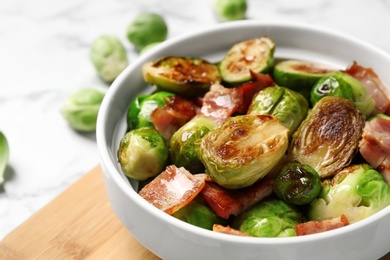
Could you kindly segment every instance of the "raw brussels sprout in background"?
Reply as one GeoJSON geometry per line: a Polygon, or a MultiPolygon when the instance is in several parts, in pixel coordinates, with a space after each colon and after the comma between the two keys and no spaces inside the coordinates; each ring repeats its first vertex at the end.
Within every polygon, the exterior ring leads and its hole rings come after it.
{"type": "Polygon", "coordinates": [[[361,164],[359,165],[353,165],[346,168],[333,177],[331,181],[324,182],[324,187],[321,192],[318,199],[312,202],[309,211],[309,219],[319,221],[339,217],[343,214],[347,217],[349,222],[353,223],[363,219],[373,214],[390,205],[390,187],[384,180],[382,175],[367,164],[361,164]]]}
{"type": "Polygon", "coordinates": [[[157,42],[161,42],[167,39],[168,32],[168,28],[166,23],[163,17],[157,14],[153,13],[143,13],[135,17],[132,22],[128,25],[127,30],[127,37],[129,41],[133,44],[138,51],[140,51],[145,47],[150,44],[157,42]]]}
{"type": "Polygon", "coordinates": [[[91,88],[82,88],[67,98],[67,99],[62,107],[61,112],[63,116],[67,121],[72,128],[78,131],[87,132],[95,131],[97,118],[101,103],[103,99],[105,94],[98,90],[91,88]]]}
{"type": "Polygon", "coordinates": [[[161,173],[166,166],[169,154],[168,147],[164,138],[158,131],[153,128],[148,127],[144,127],[128,131],[121,140],[117,156],[118,156],[118,160],[124,173],[129,177],[136,180],[146,180],[147,178],[154,177],[161,173]]]}
{"type": "Polygon", "coordinates": [[[218,17],[221,21],[229,21],[245,19],[246,18],[247,4],[246,0],[215,0],[213,1],[214,9],[218,17]]]}
{"type": "Polygon", "coordinates": [[[250,106],[248,110],[248,114],[267,114],[272,115],[279,119],[280,122],[289,128],[289,136],[291,136],[306,117],[309,109],[309,104],[305,97],[299,93],[287,88],[278,86],[269,87],[261,91],[255,95],[250,106]]]}
{"type": "Polygon", "coordinates": [[[195,147],[195,142],[199,140],[211,130],[215,129],[218,125],[214,121],[208,118],[199,117],[195,117],[180,128],[174,133],[170,140],[170,158],[173,164],[179,167],[183,167],[192,173],[199,173],[204,171],[204,166],[198,157],[195,147]]]}
{"type": "Polygon", "coordinates": [[[370,116],[373,111],[375,107],[375,102],[369,94],[363,84],[348,74],[340,71],[335,72],[322,78],[315,84],[312,90],[310,99],[313,106],[322,98],[325,96],[338,96],[352,101],[355,105],[366,117],[370,116]]]}
{"type": "Polygon", "coordinates": [[[281,200],[274,200],[276,199],[262,202],[239,215],[234,221],[232,226],[237,229],[249,235],[256,237],[287,237],[296,236],[295,225],[304,222],[304,216],[298,210],[281,200]]]}
{"type": "Polygon", "coordinates": [[[9,158],[9,147],[7,139],[4,134],[0,131],[0,187],[4,182],[5,174],[9,158]]]}
{"type": "Polygon", "coordinates": [[[321,182],[320,178],[318,174],[314,169],[307,165],[302,164],[298,162],[290,162],[284,166],[279,172],[275,178],[272,185],[274,191],[278,197],[289,203],[297,205],[301,205],[308,204],[314,200],[317,196],[321,190],[321,182]]]}
{"type": "Polygon", "coordinates": [[[126,51],[121,42],[114,36],[104,35],[95,40],[92,45],[90,51],[90,56],[91,60],[99,75],[102,80],[108,83],[112,83],[115,79],[128,65],[128,61],[126,51]]]}

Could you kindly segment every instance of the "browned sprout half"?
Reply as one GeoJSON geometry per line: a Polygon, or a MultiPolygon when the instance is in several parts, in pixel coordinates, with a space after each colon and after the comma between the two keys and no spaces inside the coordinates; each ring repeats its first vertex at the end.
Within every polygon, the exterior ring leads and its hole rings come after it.
{"type": "Polygon", "coordinates": [[[361,139],[363,127],[365,122],[364,117],[351,101],[339,97],[329,96],[321,99],[313,108],[311,112],[294,134],[290,149],[291,160],[296,160],[302,163],[310,166],[317,171],[320,177],[324,178],[332,176],[349,164],[357,151],[359,140],[361,139]]]}

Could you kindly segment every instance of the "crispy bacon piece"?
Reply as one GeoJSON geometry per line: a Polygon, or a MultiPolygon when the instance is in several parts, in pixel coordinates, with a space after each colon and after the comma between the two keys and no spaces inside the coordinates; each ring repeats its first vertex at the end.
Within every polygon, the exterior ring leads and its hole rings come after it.
{"type": "Polygon", "coordinates": [[[239,230],[234,229],[229,226],[225,226],[227,227],[218,224],[214,224],[213,227],[213,231],[225,234],[241,236],[246,236],[251,237],[251,236],[239,230]]]}
{"type": "Polygon", "coordinates": [[[199,109],[195,104],[189,101],[184,99],[177,96],[172,96],[169,100],[163,107],[159,107],[154,110],[151,115],[151,121],[154,125],[157,130],[168,140],[173,134],[176,131],[187,122],[196,115],[199,109]]]}
{"type": "Polygon", "coordinates": [[[363,84],[367,90],[370,96],[375,100],[376,104],[374,111],[374,114],[385,113],[390,115],[390,94],[386,87],[375,72],[370,68],[365,68],[359,65],[354,61],[352,65],[342,72],[344,72],[352,76],[363,84]]]}
{"type": "Polygon", "coordinates": [[[232,88],[226,88],[219,84],[213,84],[210,89],[210,91],[206,93],[202,101],[202,107],[198,116],[204,116],[212,119],[218,123],[222,123],[223,122],[232,115],[236,113],[242,114],[246,112],[251,102],[254,95],[259,91],[267,87],[275,85],[270,75],[251,72],[253,81],[245,83],[238,87],[232,88]]]}
{"type": "Polygon", "coordinates": [[[219,216],[225,219],[227,219],[232,215],[236,216],[246,209],[255,204],[259,202],[263,199],[268,196],[272,193],[272,179],[267,177],[249,187],[241,189],[235,190],[231,190],[224,188],[220,186],[216,183],[211,181],[207,181],[205,186],[201,192],[202,196],[208,204],[215,212],[219,216]]]}
{"type": "Polygon", "coordinates": [[[387,183],[390,185],[390,121],[382,118],[377,118],[366,122],[363,131],[362,139],[359,144],[359,150],[364,159],[374,168],[378,170],[383,176],[387,183]]]}
{"type": "Polygon", "coordinates": [[[306,235],[318,233],[335,229],[349,225],[349,221],[345,215],[342,215],[342,216],[328,220],[318,221],[310,221],[303,223],[297,224],[295,227],[296,232],[297,236],[301,236],[306,235]]]}
{"type": "Polygon", "coordinates": [[[166,170],[160,174],[153,180],[141,189],[139,193],[143,198],[153,205],[169,214],[172,214],[192,201],[199,193],[205,185],[205,180],[209,178],[209,176],[205,174],[199,174],[193,175],[184,168],[182,167],[179,168],[174,165],[166,166],[166,170]]]}

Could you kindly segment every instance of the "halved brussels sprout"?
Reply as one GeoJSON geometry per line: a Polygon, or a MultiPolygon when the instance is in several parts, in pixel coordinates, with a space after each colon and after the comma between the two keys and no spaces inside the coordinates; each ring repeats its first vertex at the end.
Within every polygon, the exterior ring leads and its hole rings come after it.
{"type": "Polygon", "coordinates": [[[338,96],[352,101],[359,110],[367,117],[371,115],[374,110],[375,106],[375,102],[369,94],[363,84],[348,74],[340,71],[337,71],[333,73],[320,79],[314,86],[312,90],[310,99],[313,106],[322,98],[325,96],[338,96]]]}
{"type": "Polygon", "coordinates": [[[166,166],[169,154],[168,147],[164,138],[158,131],[153,128],[148,127],[144,127],[128,131],[121,140],[117,154],[119,162],[124,173],[129,177],[136,180],[145,180],[148,178],[153,177],[161,173],[166,166]]]}
{"type": "Polygon", "coordinates": [[[219,68],[221,74],[222,80],[230,84],[239,84],[251,80],[252,78],[250,71],[257,73],[264,72],[268,72],[274,64],[274,56],[275,44],[273,40],[267,37],[260,37],[235,44],[227,53],[220,63],[219,68]]]}
{"type": "Polygon", "coordinates": [[[220,75],[217,66],[201,58],[185,57],[173,57],[164,57],[158,60],[146,63],[143,67],[143,77],[146,82],[157,86],[158,89],[173,92],[173,93],[191,97],[203,95],[209,90],[210,86],[214,83],[220,82],[220,75]]]}
{"type": "Polygon", "coordinates": [[[289,203],[297,205],[302,205],[307,204],[313,201],[321,191],[321,182],[320,178],[318,174],[314,169],[307,165],[296,162],[290,162],[283,167],[279,172],[275,178],[272,185],[274,191],[278,197],[289,203]]]}
{"type": "Polygon", "coordinates": [[[276,64],[273,71],[273,77],[275,81],[278,85],[286,87],[294,90],[302,94],[305,98],[310,99],[310,92],[315,83],[321,78],[335,71],[336,70],[332,68],[323,64],[312,62],[300,60],[284,60],[276,64]]]}
{"type": "Polygon", "coordinates": [[[269,115],[244,115],[229,118],[218,128],[210,132],[204,136],[196,147],[198,155],[200,159],[206,167],[206,171],[220,186],[230,189],[236,189],[250,186],[255,182],[267,175],[282,158],[286,151],[288,144],[288,128],[281,124],[277,118],[269,115]]]}
{"type": "Polygon", "coordinates": [[[192,173],[197,173],[204,172],[204,166],[199,159],[195,149],[195,142],[199,140],[211,130],[215,129],[218,126],[216,122],[208,118],[202,117],[195,117],[180,128],[172,135],[169,145],[170,149],[170,158],[173,164],[179,167],[183,167],[192,173]]]}
{"type": "Polygon", "coordinates": [[[247,114],[268,114],[274,116],[279,119],[280,122],[290,129],[288,135],[291,136],[305,118],[306,118],[309,107],[308,101],[299,93],[284,87],[275,86],[273,87],[269,87],[257,93],[254,97],[248,110],[247,114]]]}
{"type": "Polygon", "coordinates": [[[361,137],[365,122],[364,117],[360,111],[355,106],[352,101],[335,96],[326,96],[317,102],[312,110],[293,135],[290,151],[291,160],[295,160],[301,163],[308,165],[317,171],[321,178],[331,177],[350,163],[358,148],[358,144],[361,137]]]}

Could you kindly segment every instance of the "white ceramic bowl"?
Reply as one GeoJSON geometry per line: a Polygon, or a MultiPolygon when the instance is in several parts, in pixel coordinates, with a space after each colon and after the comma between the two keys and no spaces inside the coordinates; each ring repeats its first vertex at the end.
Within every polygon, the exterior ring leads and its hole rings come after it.
{"type": "Polygon", "coordinates": [[[285,238],[249,238],[216,233],[196,227],[176,219],[162,212],[141,198],[136,191],[138,183],[127,181],[117,162],[116,154],[120,140],[125,133],[126,125],[126,110],[131,99],[139,93],[149,91],[142,77],[141,66],[147,61],[169,55],[202,57],[212,61],[218,61],[234,43],[259,36],[270,36],[276,43],[275,57],[304,59],[321,62],[343,68],[355,61],[366,67],[372,67],[380,76],[382,80],[390,87],[390,56],[370,45],[340,33],[308,25],[278,22],[242,21],[221,24],[206,30],[168,40],[137,59],[114,81],[103,101],[97,122],[97,139],[108,196],[114,211],[133,236],[148,249],[163,259],[260,259],[264,260],[269,259],[344,259],[378,259],[390,251],[390,206],[369,218],[340,229],[308,236],[285,238]]]}

